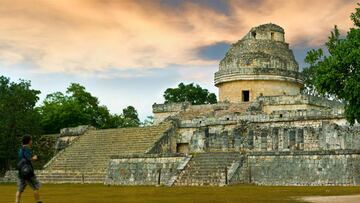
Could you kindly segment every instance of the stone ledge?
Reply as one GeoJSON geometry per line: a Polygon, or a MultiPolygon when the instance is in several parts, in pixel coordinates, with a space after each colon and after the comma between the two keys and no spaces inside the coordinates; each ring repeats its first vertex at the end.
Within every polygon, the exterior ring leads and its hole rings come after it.
{"type": "Polygon", "coordinates": [[[240,80],[273,80],[288,81],[297,83],[301,85],[303,84],[303,81],[301,76],[299,72],[281,69],[271,68],[240,68],[238,69],[222,70],[215,73],[215,85],[217,85],[221,83],[240,80]]]}
{"type": "Polygon", "coordinates": [[[122,159],[139,158],[161,158],[182,157],[186,157],[186,155],[184,154],[179,153],[176,153],[172,154],[134,154],[120,155],[116,155],[110,156],[110,159],[122,159]]]}
{"type": "Polygon", "coordinates": [[[300,94],[298,95],[290,95],[270,96],[261,96],[257,98],[257,101],[261,101],[263,105],[280,105],[301,104],[309,104],[317,106],[322,106],[330,108],[343,108],[344,104],[340,102],[331,100],[321,97],[314,96],[306,94],[300,94]]]}
{"type": "Polygon", "coordinates": [[[180,103],[172,103],[160,104],[156,104],[156,103],[152,105],[153,113],[171,112],[178,112],[186,109],[187,108],[192,104],[188,102],[182,102],[180,103]]]}
{"type": "Polygon", "coordinates": [[[360,155],[360,150],[319,150],[315,151],[279,151],[259,152],[248,152],[247,155],[250,156],[294,156],[313,155],[354,155],[352,154],[360,155]]]}

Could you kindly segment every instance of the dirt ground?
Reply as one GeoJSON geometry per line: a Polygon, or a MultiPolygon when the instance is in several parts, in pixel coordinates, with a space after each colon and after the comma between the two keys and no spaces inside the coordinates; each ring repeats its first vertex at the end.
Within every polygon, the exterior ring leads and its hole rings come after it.
{"type": "Polygon", "coordinates": [[[349,195],[347,196],[321,196],[305,197],[301,199],[308,202],[317,203],[360,203],[360,195],[349,195]]]}

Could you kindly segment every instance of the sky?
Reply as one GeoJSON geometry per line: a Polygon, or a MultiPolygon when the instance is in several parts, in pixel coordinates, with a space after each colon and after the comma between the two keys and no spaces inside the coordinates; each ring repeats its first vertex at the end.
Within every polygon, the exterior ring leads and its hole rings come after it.
{"type": "Polygon", "coordinates": [[[264,23],[275,23],[285,28],[285,39],[290,45],[301,68],[305,66],[303,60],[308,50],[322,47],[334,25],[338,25],[343,34],[353,25],[348,15],[355,10],[357,0],[193,0],[24,0],[0,0],[0,74],[9,77],[14,81],[21,79],[31,80],[33,88],[41,91],[39,106],[47,94],[59,91],[64,92],[71,83],[80,83],[93,95],[99,98],[102,105],[106,105],[112,113],[121,113],[122,109],[131,104],[138,110],[140,118],[143,119],[152,114],[151,104],[164,102],[162,95],[167,88],[176,86],[181,82],[189,83],[194,82],[217,94],[218,89],[214,86],[213,75],[217,71],[219,62],[223,57],[230,45],[243,37],[251,28],[264,23]]]}

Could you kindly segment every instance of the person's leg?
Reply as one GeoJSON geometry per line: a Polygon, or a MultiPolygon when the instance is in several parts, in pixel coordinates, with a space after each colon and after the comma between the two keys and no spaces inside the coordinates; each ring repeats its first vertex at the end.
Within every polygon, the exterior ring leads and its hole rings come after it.
{"type": "Polygon", "coordinates": [[[25,181],[22,179],[18,178],[17,184],[17,188],[16,197],[15,203],[20,203],[21,197],[21,195],[24,190],[26,186],[26,181],[25,181]]]}
{"type": "Polygon", "coordinates": [[[36,202],[40,202],[40,199],[39,190],[34,190],[34,197],[36,202]]]}
{"type": "Polygon", "coordinates": [[[15,203],[20,203],[21,196],[22,192],[18,191],[16,193],[16,199],[15,203]]]}
{"type": "Polygon", "coordinates": [[[40,198],[39,192],[40,186],[40,182],[38,181],[36,177],[31,178],[28,182],[28,185],[33,189],[34,193],[34,198],[37,203],[41,203],[40,198]]]}

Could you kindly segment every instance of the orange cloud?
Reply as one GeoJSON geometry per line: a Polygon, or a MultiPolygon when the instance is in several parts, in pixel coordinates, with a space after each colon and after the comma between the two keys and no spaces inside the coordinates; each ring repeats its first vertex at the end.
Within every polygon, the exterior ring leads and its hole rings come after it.
{"type": "Polygon", "coordinates": [[[102,0],[0,0],[0,60],[6,65],[22,63],[31,63],[41,71],[81,73],[93,73],[115,69],[138,69],[163,68],[173,64],[179,64],[183,66],[191,66],[214,65],[219,62],[205,60],[198,56],[196,50],[200,47],[223,41],[234,42],[241,38],[250,28],[259,24],[270,22],[277,23],[285,28],[287,40],[290,44],[306,43],[310,46],[317,46],[325,41],[330,29],[336,24],[345,29],[351,26],[349,15],[354,9],[357,1],[327,0],[308,1],[304,0],[275,0],[259,1],[255,4],[246,4],[250,1],[229,1],[230,9],[229,13],[225,14],[189,1],[184,1],[181,9],[175,10],[170,7],[161,6],[158,1],[102,0]]]}

